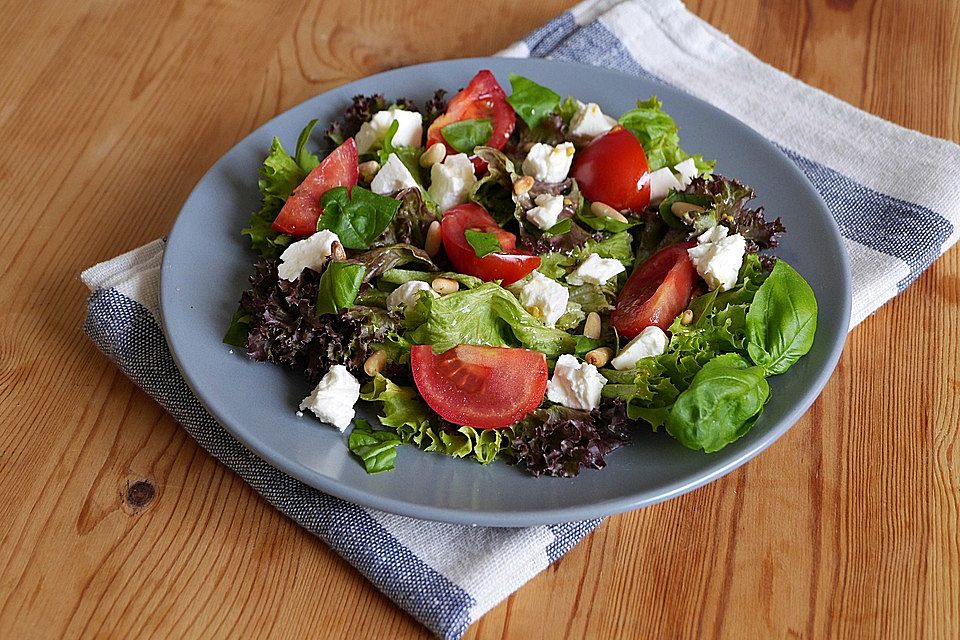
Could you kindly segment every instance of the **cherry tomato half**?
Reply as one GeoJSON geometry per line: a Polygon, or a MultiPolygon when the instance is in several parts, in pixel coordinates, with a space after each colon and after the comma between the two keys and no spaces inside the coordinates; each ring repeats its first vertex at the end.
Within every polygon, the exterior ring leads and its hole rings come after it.
{"type": "Polygon", "coordinates": [[[608,132],[595,139],[576,153],[571,170],[571,176],[575,178],[581,191],[588,200],[595,202],[599,201],[619,210],[641,211],[648,206],[650,199],[649,166],[643,147],[637,138],[629,130],[617,125],[608,132]]]}
{"type": "Polygon", "coordinates": [[[319,218],[322,213],[320,198],[327,191],[335,187],[344,186],[351,188],[357,184],[359,176],[357,147],[353,138],[349,138],[321,161],[319,165],[310,172],[286,201],[272,225],[273,229],[279,232],[299,237],[312,235],[316,230],[319,218]]]}
{"type": "Polygon", "coordinates": [[[446,254],[457,271],[478,277],[486,281],[499,280],[506,286],[524,277],[540,265],[540,257],[526,253],[516,249],[516,237],[511,233],[501,228],[484,208],[474,203],[466,203],[452,208],[446,211],[441,222],[441,237],[446,254]],[[480,258],[466,239],[465,234],[466,230],[472,230],[496,234],[503,252],[493,253],[480,258]]]}
{"type": "Polygon", "coordinates": [[[485,119],[491,120],[493,131],[486,145],[499,150],[505,145],[516,125],[516,114],[506,99],[506,95],[494,76],[489,70],[480,70],[465,88],[455,95],[449,102],[445,113],[437,118],[428,129],[427,147],[437,142],[443,142],[447,147],[448,153],[459,153],[445,141],[440,131],[443,127],[462,120],[485,119]]]}
{"type": "Polygon", "coordinates": [[[633,338],[649,326],[655,325],[666,331],[674,320],[689,304],[697,279],[697,273],[688,256],[687,249],[695,245],[695,240],[684,243],[665,247],[652,256],[634,271],[619,294],[611,319],[616,330],[625,338],[633,338]]]}
{"type": "Polygon", "coordinates": [[[411,349],[411,367],[416,387],[428,405],[442,417],[455,424],[471,426],[483,429],[504,427],[515,423],[541,404],[546,388],[548,372],[545,356],[541,352],[527,349],[466,345],[460,345],[436,356],[430,345],[414,345],[411,349]]]}

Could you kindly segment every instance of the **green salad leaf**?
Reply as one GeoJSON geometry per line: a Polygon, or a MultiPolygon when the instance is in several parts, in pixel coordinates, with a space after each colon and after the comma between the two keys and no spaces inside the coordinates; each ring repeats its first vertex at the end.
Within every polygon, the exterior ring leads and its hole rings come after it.
{"type": "Polygon", "coordinates": [[[468,243],[473,249],[477,257],[481,258],[490,254],[502,251],[502,248],[496,234],[469,229],[465,231],[465,238],[468,243]]]}
{"type": "Polygon", "coordinates": [[[318,122],[318,119],[312,119],[299,134],[295,150],[295,160],[298,166],[307,174],[319,165],[320,161],[318,157],[307,150],[307,144],[312,133],[318,122]]]}
{"type": "Polygon", "coordinates": [[[646,153],[650,170],[654,171],[664,167],[673,167],[684,160],[693,157],[699,174],[709,174],[715,165],[714,161],[706,161],[699,155],[692,156],[681,149],[677,124],[662,108],[662,102],[653,96],[646,101],[638,100],[636,108],[626,112],[620,117],[619,122],[639,139],[646,153]]]}
{"type": "Polygon", "coordinates": [[[320,201],[324,212],[318,223],[318,230],[329,229],[337,234],[343,246],[350,249],[367,249],[392,221],[401,203],[396,199],[376,194],[359,186],[355,186],[349,193],[347,187],[336,187],[323,194],[320,201]]]}
{"type": "Polygon", "coordinates": [[[435,353],[444,352],[459,344],[522,347],[543,351],[549,359],[561,354],[579,352],[599,346],[599,341],[583,340],[564,331],[546,326],[522,307],[515,296],[495,283],[486,283],[473,289],[459,291],[439,298],[422,297],[407,313],[406,324],[410,329],[408,338],[415,344],[432,344],[435,353]]]}
{"type": "Polygon", "coordinates": [[[251,325],[252,317],[249,313],[245,312],[243,308],[238,308],[231,319],[230,324],[222,341],[226,344],[245,349],[248,343],[248,336],[251,325]]]}
{"type": "Polygon", "coordinates": [[[356,419],[348,441],[349,450],[361,459],[367,473],[372,474],[393,470],[395,467],[396,449],[402,442],[400,437],[394,432],[385,430],[373,430],[368,421],[361,419],[356,419]]]}
{"type": "Polygon", "coordinates": [[[259,171],[258,185],[261,197],[261,208],[252,214],[247,227],[241,230],[241,235],[249,236],[252,249],[265,258],[276,258],[293,240],[292,236],[281,234],[272,229],[271,225],[286,200],[307,174],[286,151],[276,136],[272,142],[270,150],[259,171]]]}
{"type": "Polygon", "coordinates": [[[514,110],[524,121],[530,129],[536,128],[544,118],[555,111],[560,105],[560,95],[549,89],[525,77],[512,73],[509,76],[512,92],[507,100],[514,110]]]}
{"type": "Polygon", "coordinates": [[[804,278],[783,260],[778,260],[769,276],[759,288],[746,316],[747,348],[751,359],[769,375],[781,374],[811,349],[816,332],[818,308],[814,293],[804,278]]]}
{"type": "Polygon", "coordinates": [[[431,282],[435,279],[440,277],[450,279],[455,281],[465,288],[470,289],[475,288],[483,284],[483,280],[474,276],[452,272],[437,272],[431,273],[409,269],[404,269],[394,268],[383,273],[380,282],[399,285],[411,281],[416,280],[426,282],[431,282]]]}
{"type": "Polygon", "coordinates": [[[486,144],[489,140],[493,132],[493,127],[490,119],[470,119],[451,123],[441,128],[441,133],[446,142],[457,151],[463,153],[471,153],[475,147],[486,144]]]}
{"type": "Polygon", "coordinates": [[[317,315],[338,313],[343,309],[351,307],[354,303],[364,279],[366,268],[362,265],[336,261],[331,261],[322,273],[319,285],[316,304],[316,311],[317,315]]]}

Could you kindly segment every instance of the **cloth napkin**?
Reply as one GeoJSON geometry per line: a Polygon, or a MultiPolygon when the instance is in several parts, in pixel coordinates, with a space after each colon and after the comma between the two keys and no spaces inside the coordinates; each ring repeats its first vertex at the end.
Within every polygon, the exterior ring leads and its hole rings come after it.
{"type": "MultiPolygon", "coordinates": [[[[778,145],[810,179],[839,223],[854,274],[852,327],[906,287],[957,239],[960,219],[960,147],[889,123],[859,110],[766,65],[689,11],[677,0],[585,1],[501,53],[513,57],[540,56],[584,62],[663,81],[701,98],[734,115],[778,145]]],[[[599,524],[599,520],[520,529],[484,528],[420,521],[367,509],[318,492],[276,470],[245,449],[206,412],[182,380],[168,350],[158,322],[159,267],[165,243],[161,239],[86,270],[81,277],[91,290],[85,330],[97,346],[139,386],[156,399],[205,449],[247,481],[265,499],[329,545],[389,597],[438,636],[459,639],[472,622],[566,552],[599,524]]]]}

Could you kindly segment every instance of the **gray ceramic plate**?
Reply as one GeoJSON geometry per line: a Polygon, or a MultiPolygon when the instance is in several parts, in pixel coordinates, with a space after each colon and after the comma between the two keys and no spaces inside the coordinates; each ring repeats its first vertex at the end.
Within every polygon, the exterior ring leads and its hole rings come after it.
{"type": "MultiPolygon", "coordinates": [[[[836,365],[846,336],[850,307],[850,276],[837,227],[813,187],[778,149],[740,122],[705,103],[663,85],[611,71],[558,61],[485,58],[438,62],[385,72],[335,89],[309,100],[272,120],[239,143],[213,166],[189,197],[170,234],[163,262],[161,289],[162,318],[169,344],[185,379],[207,409],[231,433],[266,461],[317,489],[365,506],[419,518],[478,525],[523,526],[591,518],[630,510],[677,496],[726,474],[762,451],[794,424],[816,398],[836,365]],[[534,478],[506,464],[481,465],[401,446],[394,472],[368,476],[346,448],[346,436],[310,417],[296,417],[296,406],[312,387],[299,375],[250,359],[220,342],[255,259],[238,232],[258,205],[257,171],[275,135],[291,150],[303,125],[313,117],[325,122],[339,116],[354,94],[384,93],[388,98],[406,96],[422,104],[438,87],[456,92],[481,68],[491,69],[506,88],[509,71],[523,74],[565,95],[598,102],[606,113],[618,114],[632,107],[636,99],[656,94],[680,125],[683,148],[718,159],[717,171],[752,184],[769,212],[782,216],[789,231],[779,252],[811,282],[820,305],[818,334],[812,351],[786,374],[772,380],[772,397],[763,415],[748,435],[715,455],[690,452],[668,436],[641,430],[632,445],[608,455],[608,467],[602,471],[586,470],[576,479],[534,478]]],[[[357,415],[373,420],[375,411],[361,407],[357,415]]]]}

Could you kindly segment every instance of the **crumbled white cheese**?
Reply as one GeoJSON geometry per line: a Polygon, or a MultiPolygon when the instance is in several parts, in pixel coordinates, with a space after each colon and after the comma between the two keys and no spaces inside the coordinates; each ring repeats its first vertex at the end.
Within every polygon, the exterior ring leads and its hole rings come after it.
{"type": "Polygon", "coordinates": [[[349,426],[355,414],[354,407],[359,398],[360,390],[360,385],[357,379],[342,365],[334,365],[320,381],[312,393],[299,404],[299,410],[309,409],[321,420],[330,424],[343,431],[349,426]]]}
{"type": "Polygon", "coordinates": [[[547,230],[557,224],[559,215],[563,210],[563,196],[559,195],[542,194],[535,197],[536,206],[526,212],[527,219],[543,230],[547,230]]]}
{"type": "Polygon", "coordinates": [[[579,362],[574,355],[564,354],[558,358],[553,375],[547,386],[547,398],[551,401],[572,409],[591,411],[599,406],[603,387],[607,381],[593,364],[579,362]]]}
{"type": "Polygon", "coordinates": [[[562,182],[567,176],[570,169],[575,150],[573,144],[565,142],[556,146],[540,143],[535,143],[528,153],[522,164],[522,168],[524,175],[532,176],[539,181],[550,183],[562,182]]]}
{"type": "Polygon", "coordinates": [[[391,153],[387,161],[380,169],[371,182],[371,191],[381,195],[388,195],[407,188],[416,187],[417,183],[408,169],[396,154],[391,153]]]}
{"type": "Polygon", "coordinates": [[[566,311],[569,298],[569,292],[563,285],[537,271],[532,271],[530,280],[521,288],[519,298],[521,305],[529,311],[536,309],[547,326],[554,326],[556,322],[566,311]]]}
{"type": "Polygon", "coordinates": [[[308,267],[318,272],[331,252],[333,243],[340,240],[334,232],[327,230],[321,230],[302,240],[290,244],[283,252],[280,257],[280,262],[278,266],[278,275],[282,280],[293,281],[298,279],[302,270],[308,267]]]}
{"type": "Polygon", "coordinates": [[[698,174],[694,159],[689,158],[671,168],[663,167],[649,174],[651,189],[650,200],[652,204],[657,204],[667,196],[670,190],[675,190],[679,191],[687,187],[698,174]]]}
{"type": "Polygon", "coordinates": [[[447,155],[443,162],[434,164],[431,168],[431,184],[428,190],[429,194],[437,203],[441,211],[445,211],[454,206],[466,202],[468,193],[477,181],[474,171],[474,166],[467,155],[463,153],[447,155]]]}
{"type": "Polygon", "coordinates": [[[566,281],[573,285],[592,284],[601,285],[611,278],[625,271],[625,267],[618,259],[602,258],[597,253],[591,253],[583,263],[578,266],[575,270],[566,276],[566,281]]]}
{"type": "Polygon", "coordinates": [[[400,285],[389,294],[387,298],[387,305],[389,310],[396,310],[402,307],[405,310],[415,304],[419,297],[419,292],[423,291],[427,291],[434,297],[439,296],[431,287],[428,283],[417,280],[412,280],[400,285]]]}
{"type": "Polygon", "coordinates": [[[571,119],[569,129],[570,136],[579,141],[589,141],[605,133],[614,127],[618,123],[615,119],[604,114],[596,103],[585,104],[578,101],[578,110],[571,119]]]}
{"type": "Polygon", "coordinates": [[[390,109],[377,112],[369,122],[363,123],[355,137],[358,154],[364,154],[380,144],[384,139],[390,127],[395,120],[398,124],[398,128],[392,139],[392,145],[396,147],[420,147],[422,138],[422,117],[420,113],[407,111],[397,107],[391,107],[390,109]]]}
{"type": "Polygon", "coordinates": [[[698,245],[687,250],[691,261],[700,275],[707,283],[711,291],[719,287],[723,291],[729,290],[736,284],[745,253],[746,245],[745,238],[740,234],[728,235],[728,229],[722,225],[718,225],[701,234],[698,238],[698,245]]]}
{"type": "Polygon", "coordinates": [[[657,326],[653,325],[646,328],[626,345],[616,357],[612,359],[611,364],[617,370],[629,369],[635,367],[638,361],[643,358],[660,355],[666,351],[668,339],[664,331],[657,326]]]}

